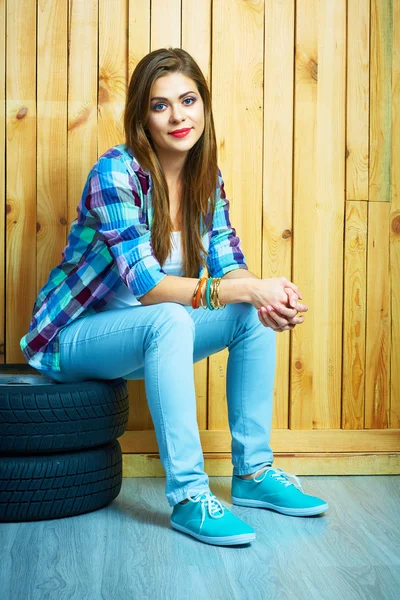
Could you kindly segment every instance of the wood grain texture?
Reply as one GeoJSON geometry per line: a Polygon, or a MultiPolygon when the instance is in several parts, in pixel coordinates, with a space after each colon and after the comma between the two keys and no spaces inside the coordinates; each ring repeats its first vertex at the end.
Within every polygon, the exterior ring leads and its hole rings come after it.
{"type": "Polygon", "coordinates": [[[391,73],[393,34],[393,0],[371,0],[370,79],[373,83],[370,90],[370,129],[369,133],[370,147],[369,195],[369,201],[390,202],[391,154],[391,73]]]}
{"type": "Polygon", "coordinates": [[[98,157],[98,132],[97,128],[98,116],[97,110],[98,64],[98,0],[89,0],[69,3],[69,28],[68,93],[68,222],[69,226],[77,217],[77,209],[88,174],[98,157]]]}
{"type": "Polygon", "coordinates": [[[365,423],[365,428],[388,428],[389,408],[389,381],[390,359],[390,289],[389,266],[389,219],[390,207],[388,203],[370,202],[368,206],[368,221],[369,225],[368,244],[367,301],[366,354],[365,423]]]}
{"type": "Polygon", "coordinates": [[[368,209],[367,203],[353,201],[346,204],[345,252],[343,330],[343,366],[342,389],[342,429],[364,429],[365,376],[366,296],[367,243],[368,209]]]}
{"type": "Polygon", "coordinates": [[[68,113],[67,109],[68,57],[68,5],[64,2],[56,3],[40,0],[37,7],[37,170],[37,193],[36,197],[37,207],[36,234],[37,263],[37,290],[47,282],[49,272],[61,259],[61,254],[67,243],[68,223],[67,181],[68,177],[67,162],[68,156],[67,125],[68,113]]]}
{"type": "MultiPolygon", "coordinates": [[[[400,453],[333,453],[294,453],[274,452],[274,468],[279,467],[285,471],[299,475],[359,475],[400,474],[400,453]]],[[[123,477],[165,477],[165,472],[158,454],[133,454],[123,453],[123,477]]],[[[210,476],[232,476],[233,468],[230,453],[214,453],[204,453],[204,471],[210,476]]]]}
{"type": "Polygon", "coordinates": [[[182,0],[182,48],[188,52],[195,60],[198,64],[208,83],[211,87],[211,29],[212,25],[211,6],[211,0],[202,0],[202,2],[198,2],[194,5],[192,0],[182,0]]]}
{"type": "Polygon", "coordinates": [[[167,47],[181,47],[181,0],[151,0],[151,50],[167,47]]]}
{"type": "Polygon", "coordinates": [[[362,201],[368,199],[369,149],[369,130],[370,66],[369,62],[370,54],[370,0],[353,0],[347,3],[347,103],[346,144],[345,154],[346,158],[346,200],[357,200],[362,201]]]}
{"type": "Polygon", "coordinates": [[[345,51],[346,13],[344,3],[299,2],[297,6],[296,59],[294,185],[294,232],[293,281],[298,285],[309,308],[304,324],[292,332],[290,428],[294,429],[335,428],[340,427],[341,395],[342,304],[344,195],[345,87],[345,51]]]}
{"type": "Polygon", "coordinates": [[[150,50],[150,14],[151,0],[129,0],[128,5],[128,84],[134,69],[138,63],[150,50]]]}
{"type": "Polygon", "coordinates": [[[244,546],[232,547],[211,546],[172,529],[170,524],[171,510],[164,496],[165,480],[160,478],[124,479],[119,497],[104,509],[76,517],[32,523],[3,523],[0,551],[2,582],[2,600],[20,600],[28,595],[31,600],[54,600],[58,597],[92,600],[124,600],[131,598],[178,600],[251,600],[255,599],[336,600],[396,600],[400,583],[399,478],[394,476],[378,477],[301,477],[305,492],[327,500],[330,508],[323,516],[311,518],[293,518],[267,510],[232,506],[230,490],[230,477],[212,477],[209,486],[226,508],[255,529],[257,540],[244,546]]]}
{"type": "MultiPolygon", "coordinates": [[[[262,260],[262,278],[285,276],[291,282],[293,239],[292,204],[292,165],[293,143],[293,91],[294,3],[286,1],[278,3],[267,2],[265,8],[264,58],[264,84],[263,217],[262,260]]],[[[272,427],[277,428],[289,428],[289,368],[290,332],[277,334],[277,365],[274,386],[274,402],[272,427]]]]}
{"type": "MultiPolygon", "coordinates": [[[[337,429],[327,430],[318,429],[310,430],[302,430],[274,429],[271,435],[271,443],[274,452],[283,453],[294,453],[325,452],[329,453],[344,452],[354,453],[367,452],[387,452],[394,453],[399,452],[400,429],[350,430],[337,429]]],[[[149,431],[127,431],[119,439],[123,452],[132,453],[138,453],[142,452],[151,453],[157,452],[158,447],[155,432],[149,431]]],[[[200,436],[203,452],[231,452],[231,436],[229,431],[223,430],[200,431],[200,436]]]]}
{"type": "Polygon", "coordinates": [[[313,355],[314,347],[313,332],[317,325],[315,319],[314,304],[312,300],[312,291],[314,287],[314,258],[316,250],[314,237],[309,232],[315,232],[317,227],[315,208],[316,180],[316,130],[318,79],[317,13],[316,2],[297,4],[296,24],[295,71],[294,142],[293,167],[293,225],[294,231],[292,281],[298,285],[303,296],[303,300],[309,307],[305,322],[300,328],[296,328],[292,333],[290,376],[290,391],[289,428],[294,429],[313,429],[313,398],[315,394],[313,355]]]}
{"type": "Polygon", "coordinates": [[[16,0],[7,3],[6,64],[6,146],[5,150],[7,159],[5,174],[6,180],[6,218],[5,229],[6,251],[6,293],[5,297],[7,326],[6,333],[6,364],[21,361],[20,339],[25,333],[38,292],[36,244],[36,197],[37,193],[36,172],[37,141],[36,132],[36,5],[29,0],[16,0]]]}
{"type": "Polygon", "coordinates": [[[98,109],[98,156],[102,155],[107,149],[116,144],[123,143],[125,139],[123,128],[123,114],[126,98],[128,73],[127,68],[128,42],[127,30],[128,22],[127,0],[121,0],[115,3],[104,0],[99,0],[99,54],[98,109]]]}
{"type": "Polygon", "coordinates": [[[390,276],[391,298],[391,360],[390,405],[389,427],[400,428],[400,132],[400,2],[393,3],[393,42],[392,65],[392,90],[391,94],[392,104],[392,128],[391,151],[391,199],[390,232],[390,276]]]}

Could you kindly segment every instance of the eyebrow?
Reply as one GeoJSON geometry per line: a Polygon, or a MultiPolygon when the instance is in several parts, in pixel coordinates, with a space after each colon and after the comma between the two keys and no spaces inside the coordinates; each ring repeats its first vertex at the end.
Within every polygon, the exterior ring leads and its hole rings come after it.
{"type": "MultiPolygon", "coordinates": [[[[152,99],[151,97],[151,101],[156,100],[168,100],[168,98],[164,97],[153,97],[152,99]]],[[[193,91],[189,91],[185,93],[184,93],[179,96],[179,100],[180,99],[187,95],[191,93],[195,93],[195,94],[197,93],[193,91]]]]}

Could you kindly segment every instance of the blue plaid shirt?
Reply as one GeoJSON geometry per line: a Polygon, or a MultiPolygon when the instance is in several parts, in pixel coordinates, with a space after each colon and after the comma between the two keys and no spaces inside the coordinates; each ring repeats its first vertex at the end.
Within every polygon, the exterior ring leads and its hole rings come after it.
{"type": "MultiPolygon", "coordinates": [[[[151,242],[151,227],[153,215],[152,200],[152,181],[150,173],[141,168],[127,144],[120,144],[111,148],[100,157],[89,173],[77,211],[78,215],[71,225],[67,246],[63,249],[61,262],[51,270],[47,281],[40,291],[34,305],[28,333],[21,338],[20,347],[28,363],[36,369],[60,371],[60,355],[58,333],[76,319],[95,314],[100,311],[115,294],[122,281],[138,299],[162,281],[167,275],[153,253],[151,242]]],[[[248,269],[235,229],[231,227],[229,216],[229,202],[226,198],[221,173],[218,168],[218,177],[216,205],[212,227],[202,238],[204,248],[208,248],[206,259],[208,276],[221,277],[233,270],[241,268],[248,269]]],[[[207,269],[199,267],[198,277],[202,277],[207,269]]]]}

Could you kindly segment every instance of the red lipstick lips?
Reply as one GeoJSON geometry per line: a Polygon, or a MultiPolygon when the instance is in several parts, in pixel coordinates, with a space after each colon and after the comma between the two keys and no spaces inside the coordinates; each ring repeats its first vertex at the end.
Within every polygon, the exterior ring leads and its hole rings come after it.
{"type": "Polygon", "coordinates": [[[192,130],[189,128],[184,128],[186,129],[175,130],[172,132],[170,132],[170,136],[171,135],[174,137],[181,138],[186,136],[192,130]]]}

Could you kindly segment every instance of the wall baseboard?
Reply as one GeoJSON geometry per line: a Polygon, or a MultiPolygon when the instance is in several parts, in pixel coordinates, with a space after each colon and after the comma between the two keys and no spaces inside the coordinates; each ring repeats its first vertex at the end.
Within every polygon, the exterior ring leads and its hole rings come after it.
{"type": "MultiPolygon", "coordinates": [[[[274,453],[274,466],[281,468],[285,471],[298,475],[367,475],[400,474],[400,453],[380,453],[274,453]]],[[[123,477],[166,477],[159,455],[160,454],[123,454],[123,477]]],[[[216,454],[204,453],[204,469],[209,476],[232,476],[231,454],[220,453],[216,454]]]]}

